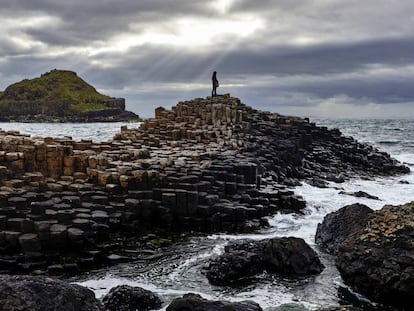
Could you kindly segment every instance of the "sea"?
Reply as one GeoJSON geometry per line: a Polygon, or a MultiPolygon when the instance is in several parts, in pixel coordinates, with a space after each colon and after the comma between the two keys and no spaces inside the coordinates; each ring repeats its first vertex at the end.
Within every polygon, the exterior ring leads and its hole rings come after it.
{"type": "MultiPolygon", "coordinates": [[[[143,287],[156,293],[163,299],[165,307],[173,299],[186,293],[197,293],[208,299],[236,301],[247,300],[257,301],[264,310],[311,310],[321,307],[329,307],[351,302],[369,311],[374,305],[368,299],[355,293],[345,285],[335,266],[333,257],[324,253],[315,245],[314,238],[317,226],[323,219],[325,215],[346,205],[359,202],[367,205],[374,209],[379,209],[388,204],[396,205],[414,201],[414,119],[333,119],[311,118],[317,125],[340,129],[345,136],[352,136],[361,142],[370,144],[381,150],[389,153],[396,159],[410,167],[412,173],[390,177],[380,177],[370,180],[355,178],[340,184],[331,183],[328,188],[317,188],[305,183],[292,189],[308,202],[304,215],[277,214],[269,217],[270,227],[252,234],[213,234],[206,236],[196,236],[174,245],[158,258],[151,261],[140,261],[125,263],[86,273],[69,279],[70,281],[87,287],[93,290],[98,298],[103,297],[112,287],[124,284],[143,287]],[[233,287],[210,285],[201,271],[211,257],[222,253],[225,245],[230,241],[241,239],[259,239],[284,236],[293,236],[303,238],[319,255],[325,267],[324,271],[319,275],[297,280],[293,280],[263,273],[250,281],[233,287]],[[380,198],[380,201],[338,194],[342,189],[348,192],[363,191],[380,198]]],[[[47,124],[25,123],[0,123],[2,130],[15,130],[35,136],[71,137],[76,140],[89,139],[96,141],[106,141],[111,139],[124,123],[100,123],[86,124],[64,123],[47,124]]],[[[128,127],[137,127],[140,123],[128,123],[128,127]]]]}

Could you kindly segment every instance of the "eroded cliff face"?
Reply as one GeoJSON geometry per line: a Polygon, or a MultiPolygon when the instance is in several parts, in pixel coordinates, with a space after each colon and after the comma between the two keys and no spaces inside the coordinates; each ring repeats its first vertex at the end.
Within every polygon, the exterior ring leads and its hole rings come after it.
{"type": "Polygon", "coordinates": [[[81,111],[75,111],[70,106],[76,105],[76,101],[70,100],[64,100],[60,101],[56,100],[44,101],[39,100],[33,101],[24,101],[20,102],[12,101],[0,101],[0,113],[4,116],[22,116],[31,115],[35,116],[38,115],[61,116],[59,117],[78,115],[84,115],[99,112],[104,110],[115,111],[123,111],[125,106],[125,100],[122,98],[114,98],[102,103],[103,102],[88,103],[92,105],[102,105],[102,109],[96,109],[81,111]],[[111,108],[105,108],[110,105],[111,108]]]}
{"type": "Polygon", "coordinates": [[[55,69],[42,75],[40,77],[28,80],[27,79],[11,85],[6,88],[5,91],[0,93],[0,119],[3,121],[8,121],[13,118],[18,120],[29,121],[32,119],[41,120],[48,116],[60,118],[66,118],[70,121],[79,121],[86,120],[91,117],[98,117],[108,118],[108,116],[117,116],[125,112],[125,99],[121,98],[115,98],[104,95],[96,91],[96,89],[77,76],[75,72],[55,69]]]}

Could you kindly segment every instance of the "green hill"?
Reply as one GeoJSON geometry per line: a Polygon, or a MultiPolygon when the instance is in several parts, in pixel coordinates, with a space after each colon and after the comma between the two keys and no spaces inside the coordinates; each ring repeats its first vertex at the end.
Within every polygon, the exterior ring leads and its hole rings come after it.
{"type": "Polygon", "coordinates": [[[73,118],[77,119],[97,115],[101,112],[107,117],[112,114],[118,114],[125,111],[125,100],[122,98],[114,98],[100,93],[92,86],[79,77],[75,72],[55,69],[36,78],[32,79],[26,79],[8,86],[5,91],[0,93],[0,112],[2,119],[8,116],[24,116],[28,118],[40,115],[47,116],[73,118]]]}

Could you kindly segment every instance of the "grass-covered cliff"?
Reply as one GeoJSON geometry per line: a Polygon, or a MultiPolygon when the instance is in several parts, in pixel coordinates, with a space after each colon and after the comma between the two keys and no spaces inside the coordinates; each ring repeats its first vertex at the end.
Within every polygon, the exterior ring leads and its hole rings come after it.
{"type": "Polygon", "coordinates": [[[125,100],[122,98],[114,98],[100,93],[92,86],[79,77],[75,72],[55,69],[36,78],[32,79],[27,79],[13,84],[7,87],[4,92],[0,92],[0,113],[1,119],[13,118],[38,119],[39,117],[47,117],[62,118],[79,121],[99,118],[102,117],[106,119],[124,113],[129,114],[131,118],[139,117],[131,113],[125,111],[125,100]]]}

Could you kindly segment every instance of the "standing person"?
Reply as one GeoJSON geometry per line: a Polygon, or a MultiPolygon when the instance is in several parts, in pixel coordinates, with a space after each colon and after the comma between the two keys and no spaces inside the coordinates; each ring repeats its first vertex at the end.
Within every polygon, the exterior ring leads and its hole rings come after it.
{"type": "Polygon", "coordinates": [[[212,77],[212,87],[213,85],[212,92],[212,96],[217,96],[216,88],[219,87],[219,81],[217,79],[217,73],[218,72],[214,71],[212,77]]]}

